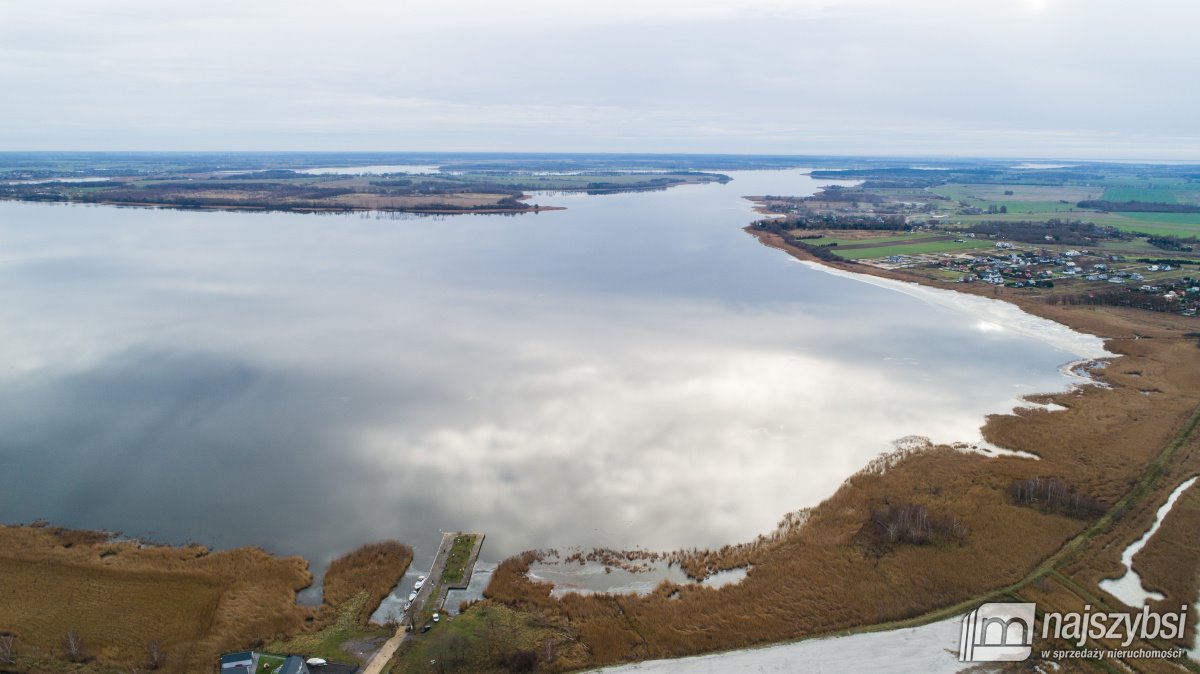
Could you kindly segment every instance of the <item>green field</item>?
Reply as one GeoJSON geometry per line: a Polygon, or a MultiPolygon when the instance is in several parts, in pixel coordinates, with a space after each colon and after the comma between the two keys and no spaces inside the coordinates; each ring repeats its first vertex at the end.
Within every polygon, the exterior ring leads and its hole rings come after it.
{"type": "Polygon", "coordinates": [[[1042,215],[1025,213],[989,214],[974,216],[953,216],[948,219],[950,224],[957,223],[970,224],[982,222],[995,222],[1033,220],[1042,220],[1052,218],[1059,218],[1093,223],[1099,226],[1111,226],[1123,231],[1181,237],[1200,236],[1200,213],[1133,213],[1129,212],[1111,213],[1083,210],[1077,210],[1071,213],[1046,213],[1042,215]]]}
{"type": "Polygon", "coordinates": [[[902,245],[888,245],[876,247],[845,250],[831,249],[842,258],[853,260],[885,257],[893,255],[914,255],[918,254],[952,252],[970,250],[991,249],[995,245],[991,242],[969,240],[961,243],[950,240],[943,241],[902,245]]]}
{"type": "Polygon", "coordinates": [[[1172,191],[1165,189],[1160,189],[1136,187],[1109,187],[1104,190],[1102,198],[1107,201],[1120,202],[1135,201],[1155,203],[1176,203],[1176,199],[1172,191]]]}
{"type": "Polygon", "coordinates": [[[1059,201],[994,201],[987,204],[994,204],[998,207],[1004,206],[1008,213],[1030,214],[1037,213],[1052,213],[1056,214],[1070,212],[1081,212],[1076,206],[1077,202],[1063,203],[1059,201]]]}
{"type": "Polygon", "coordinates": [[[988,203],[1003,204],[1011,204],[1015,202],[1029,202],[1052,203],[1058,206],[1069,207],[1082,200],[1099,197],[1101,189],[1084,186],[1058,186],[995,184],[973,184],[948,184],[929,189],[933,193],[956,201],[979,202],[971,205],[986,207],[988,203]],[[1061,201],[1069,202],[1062,205],[1061,201]]]}
{"type": "Polygon", "coordinates": [[[1110,214],[1121,218],[1121,223],[1113,223],[1117,227],[1125,231],[1135,231],[1155,235],[1175,236],[1183,238],[1200,236],[1200,213],[1123,213],[1110,214]]]}
{"type": "Polygon", "coordinates": [[[853,245],[862,244],[899,242],[914,238],[924,238],[930,235],[926,233],[920,234],[910,234],[893,235],[856,239],[831,237],[825,236],[814,239],[802,239],[803,243],[819,246],[831,244],[844,245],[853,245]]]}

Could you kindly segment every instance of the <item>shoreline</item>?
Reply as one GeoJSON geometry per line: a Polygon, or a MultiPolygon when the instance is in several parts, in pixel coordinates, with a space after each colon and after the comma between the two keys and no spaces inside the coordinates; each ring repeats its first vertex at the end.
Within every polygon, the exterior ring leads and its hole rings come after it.
{"type": "MultiPolygon", "coordinates": [[[[1125,415],[1137,429],[1166,426],[1169,432],[1181,425],[1179,417],[1200,404],[1200,368],[1186,359],[1189,354],[1195,362],[1195,339],[1183,330],[1196,327],[1176,316],[1151,314],[1132,309],[1053,306],[1028,296],[997,289],[928,282],[899,271],[890,271],[871,266],[822,260],[786,243],[776,235],[746,227],[746,231],[766,246],[780,249],[803,263],[838,274],[855,275],[856,280],[867,282],[866,276],[918,287],[978,296],[982,299],[998,300],[1032,316],[1053,322],[1067,329],[1100,340],[1104,356],[1072,360],[1061,367],[1084,380],[1089,386],[1072,386],[1070,390],[1050,393],[1029,393],[1028,397],[1044,400],[1039,405],[1054,405],[1057,409],[1015,409],[986,417],[980,429],[985,439],[1009,438],[1018,451],[1030,452],[1047,465],[1030,467],[1031,462],[1010,457],[970,457],[963,459],[942,452],[942,445],[895,458],[886,471],[872,472],[869,466],[848,477],[840,489],[813,510],[821,510],[809,525],[769,534],[749,543],[727,545],[719,550],[699,551],[711,557],[693,559],[691,568],[712,572],[745,566],[753,566],[748,579],[720,591],[721,603],[732,603],[735,610],[744,598],[729,602],[744,583],[752,603],[760,603],[772,595],[762,589],[776,590],[781,583],[778,578],[758,584],[753,576],[786,567],[788,558],[806,554],[822,545],[835,552],[825,559],[832,574],[817,583],[832,589],[834,603],[840,599],[836,590],[847,588],[857,591],[855,584],[873,578],[895,578],[892,573],[904,573],[900,595],[909,590],[909,600],[890,598],[885,601],[862,594],[848,593],[848,608],[834,614],[830,629],[776,638],[788,629],[787,617],[780,618],[774,604],[766,605],[767,620],[782,621],[782,627],[767,625],[763,639],[750,644],[762,645],[846,631],[866,631],[880,626],[882,622],[854,622],[855,604],[872,600],[882,604],[881,613],[889,622],[906,621],[928,622],[961,604],[963,593],[993,582],[996,587],[984,587],[985,595],[969,593],[968,597],[989,596],[1001,590],[1013,593],[1031,591],[1026,586],[1014,591],[1014,583],[1023,582],[1024,575],[1012,578],[1014,573],[1040,569],[1047,559],[1055,560],[1064,540],[1072,542],[1091,531],[1078,521],[1053,513],[1040,515],[1031,509],[1024,511],[1001,500],[983,498],[977,493],[972,497],[968,491],[1002,493],[1012,480],[1048,474],[1071,480],[1069,484],[1089,494],[1100,493],[1115,508],[1119,503],[1144,504],[1141,512],[1132,507],[1125,512],[1127,519],[1096,535],[1109,536],[1110,543],[1130,531],[1136,531],[1146,509],[1154,510],[1156,495],[1162,491],[1163,484],[1174,481],[1173,471],[1200,471],[1200,452],[1187,453],[1177,464],[1168,456],[1164,475],[1156,476],[1141,495],[1129,491],[1129,484],[1143,477],[1143,469],[1156,460],[1158,448],[1175,436],[1166,432],[1160,437],[1150,432],[1114,441],[1106,428],[1092,429],[1071,426],[1079,416],[1096,426],[1114,423],[1112,417],[1125,415]],[[981,525],[966,545],[949,543],[916,548],[897,547],[871,560],[872,564],[860,564],[855,527],[861,521],[854,518],[877,507],[881,499],[885,502],[890,499],[911,499],[929,503],[936,513],[971,513],[980,518],[1002,509],[1018,510],[1007,522],[1012,527],[981,525]],[[914,574],[912,568],[923,569],[937,561],[933,555],[949,555],[954,563],[965,566],[978,578],[967,578],[953,570],[914,574]],[[1177,392],[1181,397],[1181,405],[1165,405],[1160,417],[1152,417],[1156,410],[1138,399],[1136,395],[1148,395],[1145,386],[1156,391],[1155,396],[1170,397],[1177,392]],[[1002,558],[1007,552],[1005,545],[1014,541],[1012,537],[1038,525],[1045,531],[1030,532],[1037,550],[1012,552],[1012,558],[1002,558]],[[931,580],[938,586],[945,577],[950,577],[948,594],[930,603],[915,595],[920,592],[929,592],[931,580]],[[1073,373],[1080,368],[1103,360],[1109,367],[1090,375],[1073,373]],[[1094,444],[1080,447],[1073,444],[1077,436],[1095,435],[1094,444]],[[1063,431],[1064,424],[1068,439],[1061,441],[1049,437],[1063,431]],[[1053,444],[1044,455],[1036,451],[1044,442],[1053,444]],[[1154,370],[1146,366],[1146,362],[1166,365],[1165,369],[1154,370]],[[964,498],[956,500],[955,487],[963,487],[964,498]],[[965,481],[953,473],[959,469],[969,475],[965,481]],[[1097,452],[1098,462],[1092,465],[1090,451],[1097,452]],[[959,599],[959,603],[945,603],[946,598],[959,599]],[[994,534],[997,540],[978,540],[994,534]],[[987,550],[969,549],[978,545],[986,546],[987,550]],[[1082,459],[1088,459],[1087,466],[1078,466],[1082,459]],[[987,555],[999,556],[1001,564],[987,555]],[[990,582],[987,577],[991,572],[996,574],[990,582]],[[818,526],[820,531],[807,531],[818,526]]],[[[678,614],[671,624],[655,626],[650,624],[655,618],[647,616],[657,603],[679,602],[679,611],[683,612],[706,602],[705,590],[684,588],[676,596],[653,590],[643,602],[632,600],[628,608],[622,606],[620,617],[603,626],[626,630],[642,639],[641,650],[629,652],[641,659],[650,656],[711,652],[712,643],[725,647],[729,642],[700,641],[709,638],[702,619],[722,614],[697,611],[698,617],[678,614]],[[668,634],[676,624],[690,623],[677,631],[692,635],[693,642],[672,641],[677,635],[668,634]]],[[[510,588],[498,588],[498,601],[517,605],[552,606],[542,602],[540,583],[530,582],[517,593],[510,588]]],[[[581,631],[580,640],[597,647],[597,661],[584,664],[601,664],[619,661],[621,654],[603,649],[604,630],[581,631]]],[[[1106,574],[1102,548],[1081,568],[1065,574],[1074,580],[1078,575],[1086,585],[1089,577],[1106,574]]],[[[602,595],[586,599],[557,600],[557,606],[597,608],[608,605],[610,599],[602,595]]],[[[808,606],[826,610],[830,598],[803,594],[803,590],[793,589],[808,606]]],[[[1148,582],[1161,584],[1163,580],[1143,573],[1148,582]]],[[[511,576],[516,568],[510,564],[508,583],[518,582],[511,576]]],[[[1179,435],[1181,442],[1192,442],[1191,435],[1179,435]]],[[[1112,428],[1119,428],[1126,419],[1118,418],[1112,428]]],[[[1124,546],[1108,544],[1119,552],[1124,546]]],[[[180,206],[162,205],[167,209],[180,206]]]]}
{"type": "MultiPolygon", "coordinates": [[[[1181,475],[1200,473],[1200,362],[1195,320],[1129,308],[1055,305],[1001,288],[943,284],[865,265],[819,259],[749,225],[743,229],[764,244],[822,269],[1000,300],[1025,313],[1100,342],[1101,349],[1082,359],[1086,367],[1098,359],[1107,366],[1090,373],[1086,386],[1069,386],[1067,391],[1027,394],[1037,404],[987,416],[979,429],[986,443],[1037,457],[981,455],[942,445],[898,455],[881,470],[869,465],[847,479],[837,492],[809,511],[802,527],[785,526],[753,541],[692,552],[678,563],[694,578],[733,568],[751,568],[742,582],[716,591],[664,583],[646,596],[602,595],[552,597],[551,586],[526,576],[537,551],[503,560],[484,596],[494,603],[566,618],[589,649],[589,657],[571,666],[581,668],[733,650],[829,635],[926,624],[964,613],[980,601],[1034,601],[1047,610],[1081,610],[1084,604],[1120,607],[1119,600],[1102,595],[1098,581],[1122,573],[1118,553],[1144,532],[1146,519],[1181,475]],[[895,506],[928,508],[931,517],[960,518],[966,532],[961,539],[914,544],[871,544],[872,514],[895,506]],[[1079,516],[1012,501],[1010,487],[1034,479],[1054,480],[1098,509],[1079,516]],[[621,611],[611,612],[618,596],[621,611]]],[[[1194,605],[1200,582],[1186,563],[1141,572],[1148,587],[1185,589],[1165,601],[1194,605]]],[[[1070,358],[1063,366],[1078,371],[1080,358],[1070,358]]],[[[1164,543],[1156,554],[1177,554],[1164,543]]],[[[1179,645],[1191,646],[1191,632],[1179,645]]]]}
{"type": "MultiPolygon", "coordinates": [[[[248,206],[233,204],[207,205],[181,205],[165,203],[139,202],[64,200],[39,200],[0,196],[0,201],[24,203],[64,205],[84,205],[109,206],[121,208],[135,208],[223,212],[308,213],[360,213],[364,212],[395,213],[406,213],[418,215],[493,214],[520,214],[567,210],[561,206],[541,206],[522,209],[477,208],[447,209],[343,207],[298,207],[248,206]]],[[[530,195],[523,195],[523,199],[530,195]]]]}

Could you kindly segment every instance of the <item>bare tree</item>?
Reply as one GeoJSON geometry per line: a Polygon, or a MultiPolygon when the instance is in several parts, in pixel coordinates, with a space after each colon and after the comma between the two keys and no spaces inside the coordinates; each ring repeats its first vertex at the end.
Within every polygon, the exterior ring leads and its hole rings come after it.
{"type": "Polygon", "coordinates": [[[15,636],[11,634],[0,634],[0,663],[10,664],[14,662],[16,653],[15,642],[15,636]]]}
{"type": "Polygon", "coordinates": [[[65,654],[68,660],[72,662],[82,662],[86,660],[85,648],[83,639],[77,629],[68,629],[62,639],[62,643],[65,654]]]}
{"type": "Polygon", "coordinates": [[[147,668],[151,670],[156,670],[161,668],[166,662],[166,654],[159,639],[154,639],[149,642],[147,646],[147,668]]]}
{"type": "Polygon", "coordinates": [[[461,670],[467,663],[469,644],[464,636],[457,632],[450,632],[442,631],[436,633],[426,648],[426,653],[435,664],[436,672],[452,672],[461,670]]]}

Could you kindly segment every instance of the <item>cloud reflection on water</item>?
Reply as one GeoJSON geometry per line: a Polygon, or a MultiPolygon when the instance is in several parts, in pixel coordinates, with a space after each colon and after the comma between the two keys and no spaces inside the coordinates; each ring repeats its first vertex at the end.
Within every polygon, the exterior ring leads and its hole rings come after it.
{"type": "Polygon", "coordinates": [[[947,306],[798,266],[737,230],[750,216],[741,193],[804,193],[813,183],[793,172],[739,175],[734,183],[643,194],[564,198],[571,210],[520,218],[414,220],[81,208],[0,203],[0,355],[0,521],[38,519],[221,545],[254,544],[308,556],[317,565],[366,540],[397,537],[427,551],[440,527],[487,531],[486,558],[542,546],[596,545],[668,548],[739,541],[770,529],[785,512],[819,502],[896,438],[916,433],[947,441],[976,439],[983,414],[1008,409],[1019,394],[1066,386],[1056,367],[1079,354],[1020,331],[980,331],[978,309],[947,306]]]}

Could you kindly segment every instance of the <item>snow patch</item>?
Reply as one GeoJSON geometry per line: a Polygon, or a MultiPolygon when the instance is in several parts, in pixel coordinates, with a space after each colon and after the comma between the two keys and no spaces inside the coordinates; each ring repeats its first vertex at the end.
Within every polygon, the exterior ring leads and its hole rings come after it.
{"type": "Polygon", "coordinates": [[[1150,599],[1161,600],[1165,597],[1159,593],[1146,590],[1142,584],[1140,576],[1132,568],[1132,559],[1147,543],[1155,533],[1182,493],[1197,481],[1198,477],[1193,477],[1176,487],[1167,500],[1156,512],[1156,518],[1151,527],[1136,541],[1126,548],[1120,559],[1126,570],[1123,575],[1115,579],[1107,579],[1100,582],[1098,586],[1131,608],[1140,608],[1150,599]]]}

